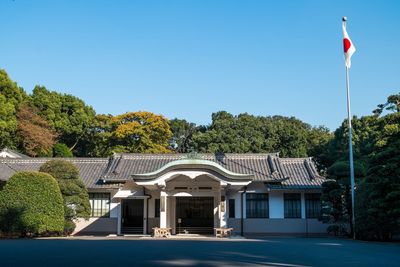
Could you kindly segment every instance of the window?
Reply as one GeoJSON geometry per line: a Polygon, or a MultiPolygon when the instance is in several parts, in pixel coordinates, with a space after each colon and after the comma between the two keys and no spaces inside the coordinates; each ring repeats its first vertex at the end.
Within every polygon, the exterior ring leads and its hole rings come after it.
{"type": "Polygon", "coordinates": [[[89,199],[91,207],[91,217],[109,217],[110,209],[110,194],[108,193],[89,193],[89,199]]]}
{"type": "Polygon", "coordinates": [[[306,214],[306,218],[319,218],[321,211],[321,194],[319,193],[306,193],[305,196],[306,214]]]}
{"type": "Polygon", "coordinates": [[[160,199],[155,199],[155,203],[154,210],[155,208],[154,216],[155,218],[159,218],[160,216],[160,199]]]}
{"type": "Polygon", "coordinates": [[[301,218],[301,194],[299,193],[286,193],[288,194],[284,194],[284,217],[287,218],[301,218]]]}
{"type": "Polygon", "coordinates": [[[268,194],[266,193],[246,193],[246,214],[247,218],[268,218],[269,216],[269,203],[268,194]]]}
{"type": "Polygon", "coordinates": [[[235,218],[235,199],[229,199],[229,218],[235,218]]]}

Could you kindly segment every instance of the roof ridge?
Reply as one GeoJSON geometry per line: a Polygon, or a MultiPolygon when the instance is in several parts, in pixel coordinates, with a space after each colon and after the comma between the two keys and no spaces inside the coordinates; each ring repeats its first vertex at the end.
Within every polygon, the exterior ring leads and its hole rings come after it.
{"type": "Polygon", "coordinates": [[[108,161],[108,158],[0,158],[0,163],[28,163],[41,162],[45,162],[58,159],[63,160],[75,162],[97,162],[108,161]]]}

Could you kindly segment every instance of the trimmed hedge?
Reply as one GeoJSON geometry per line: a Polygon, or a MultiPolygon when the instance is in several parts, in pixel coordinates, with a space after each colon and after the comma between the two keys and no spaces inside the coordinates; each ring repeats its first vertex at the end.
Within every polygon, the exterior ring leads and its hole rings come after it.
{"type": "Polygon", "coordinates": [[[65,220],[70,221],[77,218],[83,218],[88,219],[90,215],[91,208],[90,207],[89,198],[87,190],[83,182],[79,176],[79,171],[74,164],[68,161],[64,160],[57,159],[55,160],[51,160],[45,163],[40,167],[40,171],[47,173],[53,176],[57,180],[64,200],[65,220]]]}
{"type": "Polygon", "coordinates": [[[64,212],[62,195],[56,180],[49,174],[38,172],[19,172],[11,177],[4,187],[0,192],[0,231],[8,234],[21,236],[42,235],[57,235],[63,233],[64,225],[64,212]]]}

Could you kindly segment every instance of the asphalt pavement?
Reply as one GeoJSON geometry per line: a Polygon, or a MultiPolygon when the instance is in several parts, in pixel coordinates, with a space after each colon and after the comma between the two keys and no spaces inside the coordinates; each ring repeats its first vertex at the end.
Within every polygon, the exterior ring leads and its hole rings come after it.
{"type": "Polygon", "coordinates": [[[66,266],[70,267],[77,266],[119,266],[123,267],[138,266],[264,266],[287,267],[318,266],[375,266],[400,266],[400,244],[356,241],[345,239],[323,238],[275,237],[259,239],[220,239],[210,238],[188,239],[117,238],[94,238],[88,237],[74,238],[44,239],[28,239],[0,240],[0,267],[23,266],[66,266]]]}

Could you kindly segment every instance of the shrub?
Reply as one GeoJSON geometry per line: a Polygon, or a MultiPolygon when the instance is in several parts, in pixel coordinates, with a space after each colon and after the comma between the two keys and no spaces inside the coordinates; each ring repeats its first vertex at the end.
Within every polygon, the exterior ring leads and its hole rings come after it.
{"type": "Polygon", "coordinates": [[[76,227],[75,223],[73,221],[69,220],[65,220],[64,225],[64,234],[67,235],[71,235],[75,229],[76,227]]]}
{"type": "Polygon", "coordinates": [[[338,236],[340,228],[338,225],[331,225],[327,227],[327,232],[330,234],[335,234],[333,235],[338,236]]]}
{"type": "Polygon", "coordinates": [[[33,235],[49,235],[62,233],[64,228],[64,217],[63,202],[60,190],[55,179],[49,174],[37,172],[21,172],[12,176],[0,193],[0,230],[6,233],[22,236],[33,235]]]}
{"type": "Polygon", "coordinates": [[[58,143],[53,146],[53,156],[56,157],[73,157],[73,153],[71,151],[68,147],[68,146],[62,143],[58,143]]]}
{"type": "Polygon", "coordinates": [[[71,221],[76,218],[83,218],[88,219],[90,215],[90,206],[88,194],[87,190],[83,182],[79,176],[79,170],[71,162],[64,160],[52,160],[47,162],[40,167],[40,171],[43,172],[48,173],[54,177],[55,177],[59,185],[64,201],[65,219],[71,221]]]}

